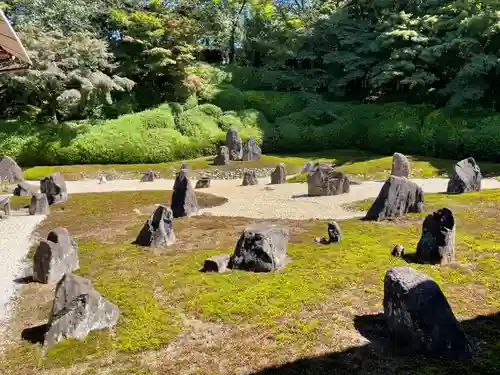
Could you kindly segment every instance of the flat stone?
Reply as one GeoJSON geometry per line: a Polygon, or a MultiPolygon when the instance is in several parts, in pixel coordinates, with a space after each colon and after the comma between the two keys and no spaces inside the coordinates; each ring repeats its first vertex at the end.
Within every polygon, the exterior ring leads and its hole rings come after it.
{"type": "Polygon", "coordinates": [[[202,272],[210,272],[223,273],[227,270],[229,262],[230,262],[230,255],[226,254],[222,254],[211,257],[206,260],[205,260],[202,272]]]}
{"type": "Polygon", "coordinates": [[[34,194],[39,193],[39,188],[36,186],[25,181],[21,181],[16,187],[13,191],[13,195],[16,196],[31,196],[34,194]]]}

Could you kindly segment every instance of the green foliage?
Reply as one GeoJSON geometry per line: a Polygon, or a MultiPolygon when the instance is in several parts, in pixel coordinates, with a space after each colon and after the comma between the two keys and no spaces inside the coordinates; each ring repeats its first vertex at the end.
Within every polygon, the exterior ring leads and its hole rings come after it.
{"type": "Polygon", "coordinates": [[[179,117],[177,123],[177,128],[182,135],[212,143],[224,139],[225,135],[219,128],[216,118],[213,118],[197,108],[193,108],[182,113],[179,117]]]}
{"type": "Polygon", "coordinates": [[[241,110],[245,108],[245,98],[242,92],[233,86],[231,85],[222,85],[214,90],[212,94],[210,99],[211,103],[219,107],[224,111],[231,110],[241,110]]]}
{"type": "Polygon", "coordinates": [[[223,115],[223,113],[222,109],[212,104],[206,103],[201,105],[200,105],[196,108],[200,111],[211,117],[216,119],[220,119],[223,115]]]}
{"type": "Polygon", "coordinates": [[[245,103],[245,107],[256,109],[262,112],[271,123],[280,117],[293,113],[307,104],[306,98],[301,92],[284,92],[262,91],[244,91],[245,103]]]}

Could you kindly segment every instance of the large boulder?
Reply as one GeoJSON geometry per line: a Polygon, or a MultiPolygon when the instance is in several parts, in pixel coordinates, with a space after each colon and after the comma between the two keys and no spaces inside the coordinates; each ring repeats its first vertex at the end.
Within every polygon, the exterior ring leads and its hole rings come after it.
{"type": "Polygon", "coordinates": [[[68,338],[81,340],[85,338],[91,331],[114,327],[118,320],[120,314],[117,306],[104,299],[100,293],[94,289],[90,280],[71,274],[65,274],[57,285],[52,310],[49,319],[44,344],[49,347],[68,338]]]}
{"type": "Polygon", "coordinates": [[[275,170],[271,173],[271,184],[283,184],[286,182],[286,178],[287,174],[286,167],[284,163],[279,163],[275,170]]]}
{"type": "Polygon", "coordinates": [[[29,208],[29,214],[32,215],[48,215],[50,211],[48,199],[46,194],[41,193],[37,193],[32,195],[31,202],[29,208]]]}
{"type": "Polygon", "coordinates": [[[245,229],[238,240],[234,254],[231,258],[229,268],[258,272],[268,272],[275,271],[283,267],[287,262],[287,248],[289,236],[288,229],[268,223],[260,223],[251,226],[245,229]]]}
{"type": "Polygon", "coordinates": [[[226,145],[229,151],[230,160],[237,161],[241,161],[243,157],[243,143],[241,138],[238,134],[238,130],[234,128],[230,128],[226,135],[226,145]]]}
{"type": "Polygon", "coordinates": [[[400,153],[395,152],[393,156],[392,164],[391,175],[395,176],[408,178],[410,173],[410,163],[406,156],[400,153]]]}
{"type": "Polygon", "coordinates": [[[242,160],[245,161],[255,161],[259,160],[262,154],[262,152],[260,147],[256,142],[253,137],[251,137],[245,143],[243,147],[243,155],[242,160]]]}
{"type": "Polygon", "coordinates": [[[339,171],[335,171],[331,165],[321,163],[318,163],[313,167],[312,171],[308,173],[308,196],[324,196],[337,195],[350,192],[350,181],[347,175],[339,171]]]}
{"type": "Polygon", "coordinates": [[[437,284],[425,274],[408,267],[394,267],[387,271],[384,282],[384,313],[389,328],[397,340],[402,343],[408,344],[416,351],[434,356],[452,358],[471,358],[471,348],[465,334],[453,313],[449,303],[437,284]]]}
{"type": "Polygon", "coordinates": [[[65,202],[68,198],[66,183],[63,177],[59,172],[56,172],[44,178],[40,182],[40,191],[48,196],[47,198],[50,205],[65,202]]]}
{"type": "Polygon", "coordinates": [[[214,160],[214,165],[225,165],[229,164],[230,160],[230,152],[228,147],[226,146],[220,146],[219,148],[217,157],[214,160]]]}
{"type": "Polygon", "coordinates": [[[417,258],[421,263],[440,264],[445,264],[453,262],[455,258],[455,235],[456,229],[454,217],[452,211],[446,208],[442,208],[427,216],[423,223],[421,238],[417,246],[417,258]]]}
{"type": "Polygon", "coordinates": [[[64,274],[69,273],[79,268],[78,248],[76,243],[70,236],[66,228],[57,228],[50,232],[46,240],[42,240],[36,250],[33,260],[33,277],[35,281],[46,284],[49,283],[57,282],[62,278],[64,274]]]}
{"type": "Polygon", "coordinates": [[[3,156],[0,160],[0,181],[17,182],[24,181],[23,173],[21,169],[13,159],[7,156],[3,156]]]}
{"type": "Polygon", "coordinates": [[[39,188],[38,187],[27,182],[26,181],[22,181],[14,188],[13,193],[14,196],[31,196],[39,192],[39,188]]]}
{"type": "Polygon", "coordinates": [[[150,217],[145,223],[135,242],[134,243],[141,246],[145,246],[155,248],[165,248],[175,243],[176,237],[173,228],[173,213],[171,209],[163,205],[159,205],[150,217]]]}
{"type": "Polygon", "coordinates": [[[195,192],[189,179],[186,170],[182,170],[177,173],[176,179],[174,183],[172,198],[171,203],[171,209],[173,213],[174,218],[194,215],[198,213],[199,209],[197,198],[195,192]]]}
{"type": "Polygon", "coordinates": [[[243,176],[242,186],[257,185],[258,183],[258,179],[257,179],[255,170],[245,170],[243,176]]]}
{"type": "Polygon", "coordinates": [[[422,188],[415,183],[405,178],[401,177],[391,176],[384,184],[377,198],[365,216],[365,220],[381,220],[401,216],[407,213],[415,213],[422,212],[424,207],[424,194],[422,188]]]}
{"type": "Polygon", "coordinates": [[[457,194],[469,192],[477,192],[481,190],[481,185],[482,175],[479,167],[473,157],[468,158],[460,161],[454,166],[447,188],[447,193],[452,193],[457,194]]]}

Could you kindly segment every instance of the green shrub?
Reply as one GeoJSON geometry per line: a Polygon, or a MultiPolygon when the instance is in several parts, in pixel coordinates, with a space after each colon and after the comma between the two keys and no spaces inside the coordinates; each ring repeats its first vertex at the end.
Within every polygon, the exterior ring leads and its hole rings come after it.
{"type": "Polygon", "coordinates": [[[306,98],[301,92],[283,92],[261,91],[244,91],[245,103],[245,107],[256,109],[264,113],[264,114],[269,121],[273,122],[279,118],[301,110],[308,104],[306,98]]]}
{"type": "Polygon", "coordinates": [[[181,134],[185,136],[197,138],[210,141],[211,142],[216,142],[224,138],[223,132],[219,129],[218,124],[216,119],[199,110],[198,108],[185,111],[181,114],[178,119],[177,127],[181,134]]]}
{"type": "Polygon", "coordinates": [[[214,90],[209,100],[213,104],[219,107],[224,111],[233,110],[241,110],[245,108],[245,98],[242,92],[231,85],[223,85],[218,88],[214,90]]]}
{"type": "Polygon", "coordinates": [[[475,129],[470,129],[462,130],[461,135],[464,140],[464,157],[472,156],[476,158],[492,161],[500,161],[500,115],[495,116],[491,116],[484,119],[478,123],[475,129]]]}
{"type": "Polygon", "coordinates": [[[173,117],[171,108],[168,106],[163,106],[153,110],[148,110],[132,115],[128,115],[120,117],[120,121],[125,121],[133,119],[133,121],[140,121],[143,127],[147,129],[160,128],[167,128],[174,129],[175,127],[174,117],[173,117]]]}
{"type": "Polygon", "coordinates": [[[219,127],[225,132],[226,132],[231,128],[242,129],[243,125],[241,120],[237,115],[233,114],[225,113],[224,115],[220,117],[219,122],[219,127]]]}
{"type": "Polygon", "coordinates": [[[192,94],[187,98],[185,103],[183,107],[184,110],[188,110],[193,108],[197,106],[198,104],[198,99],[196,95],[197,94],[192,94]]]}
{"type": "Polygon", "coordinates": [[[213,118],[218,119],[223,115],[223,113],[222,109],[213,104],[205,103],[206,104],[202,104],[195,108],[198,110],[213,118]]]}
{"type": "Polygon", "coordinates": [[[175,102],[171,102],[163,104],[158,108],[162,108],[164,106],[168,105],[170,108],[171,112],[175,118],[181,114],[184,110],[184,108],[182,104],[175,102]]]}

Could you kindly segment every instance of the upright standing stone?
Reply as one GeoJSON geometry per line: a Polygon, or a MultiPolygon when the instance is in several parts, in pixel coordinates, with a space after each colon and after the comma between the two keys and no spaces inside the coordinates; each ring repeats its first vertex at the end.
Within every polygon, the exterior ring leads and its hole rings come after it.
{"type": "Polygon", "coordinates": [[[347,175],[339,171],[335,171],[331,165],[321,163],[317,163],[308,175],[308,196],[322,196],[337,195],[350,192],[350,181],[347,175]]]}
{"type": "Polygon", "coordinates": [[[422,188],[413,182],[405,178],[401,177],[391,176],[384,184],[377,198],[365,216],[365,220],[381,220],[404,215],[407,213],[418,213],[423,211],[424,203],[424,194],[422,188]]]}
{"type": "Polygon", "coordinates": [[[470,345],[460,324],[455,317],[447,300],[437,284],[425,274],[408,267],[394,267],[387,271],[384,282],[384,313],[390,330],[398,341],[411,345],[414,350],[433,356],[452,358],[468,358],[472,357],[470,345]]]}
{"type": "Polygon", "coordinates": [[[38,193],[39,191],[38,187],[31,184],[25,181],[21,181],[16,187],[13,191],[13,195],[16,196],[31,196],[34,194],[38,193]]]}
{"type": "Polygon", "coordinates": [[[80,340],[86,337],[91,331],[114,327],[118,320],[120,314],[117,306],[104,299],[100,293],[93,288],[91,281],[82,277],[71,274],[66,274],[57,284],[52,310],[49,319],[44,345],[50,347],[59,342],[69,338],[78,339],[80,340]]]}
{"type": "Polygon", "coordinates": [[[231,127],[226,134],[226,145],[229,151],[230,160],[237,161],[241,161],[243,157],[243,145],[242,140],[238,133],[237,129],[231,127]]]}
{"type": "Polygon", "coordinates": [[[24,181],[23,173],[21,169],[13,159],[8,156],[3,156],[0,160],[0,181],[7,181],[11,183],[14,182],[19,182],[24,181]]]}
{"type": "Polygon", "coordinates": [[[262,154],[261,148],[260,147],[256,142],[252,136],[251,138],[246,141],[243,147],[243,161],[255,161],[259,160],[262,154]]]}
{"type": "Polygon", "coordinates": [[[234,254],[231,258],[229,268],[258,272],[268,272],[275,271],[283,267],[287,261],[287,249],[289,234],[287,229],[279,226],[267,223],[259,223],[246,228],[238,240],[234,254]]]}
{"type": "Polygon", "coordinates": [[[302,169],[302,173],[308,173],[312,171],[314,167],[315,164],[314,163],[309,161],[305,163],[302,169]]]}
{"type": "Polygon", "coordinates": [[[198,203],[195,192],[185,170],[181,170],[177,175],[174,184],[171,205],[171,210],[172,208],[174,218],[189,216],[197,214],[199,210],[198,203]]]}
{"type": "Polygon", "coordinates": [[[400,153],[395,152],[393,156],[392,165],[391,175],[395,176],[408,178],[409,177],[410,169],[410,163],[406,156],[400,153]]]}
{"type": "Polygon", "coordinates": [[[49,205],[47,195],[42,193],[35,193],[37,194],[33,194],[29,208],[29,214],[32,215],[48,215],[50,211],[49,209],[49,205]]]}
{"type": "Polygon", "coordinates": [[[219,149],[217,157],[214,160],[214,165],[225,165],[229,164],[230,160],[230,155],[229,148],[226,146],[220,146],[219,149]]]}
{"type": "Polygon", "coordinates": [[[10,197],[8,196],[0,196],[0,210],[4,212],[5,214],[5,216],[11,216],[11,210],[10,201],[10,197]]]}
{"type": "Polygon", "coordinates": [[[283,163],[279,163],[275,170],[272,172],[271,177],[271,184],[282,184],[286,183],[286,177],[287,173],[285,164],[283,163]]]}
{"type": "Polygon", "coordinates": [[[473,157],[468,158],[458,162],[454,167],[450,179],[448,183],[447,192],[457,194],[469,192],[476,192],[481,191],[481,185],[482,175],[479,167],[473,157]]]}
{"type": "Polygon", "coordinates": [[[329,223],[328,224],[328,230],[329,242],[332,243],[336,243],[341,241],[343,237],[342,231],[338,223],[334,221],[329,223]]]}
{"type": "Polygon", "coordinates": [[[258,184],[258,180],[256,176],[256,174],[254,170],[245,170],[244,173],[243,177],[242,186],[256,185],[258,184]]]}
{"type": "Polygon", "coordinates": [[[156,248],[165,248],[175,243],[176,239],[173,227],[173,213],[171,209],[163,205],[159,205],[154,212],[146,222],[134,243],[141,246],[156,248]]]}
{"type": "Polygon", "coordinates": [[[44,178],[40,182],[40,191],[48,196],[47,198],[50,205],[58,203],[62,203],[68,199],[67,189],[65,181],[63,177],[59,172],[56,172],[44,178]]]}
{"type": "Polygon", "coordinates": [[[453,262],[455,258],[455,235],[456,229],[454,217],[451,211],[445,207],[427,216],[423,223],[421,238],[417,246],[417,259],[421,262],[435,264],[445,264],[453,262]]]}
{"type": "Polygon", "coordinates": [[[66,228],[57,228],[50,232],[46,240],[42,240],[36,250],[33,260],[33,276],[34,280],[44,284],[57,282],[62,278],[64,274],[69,273],[79,268],[79,262],[77,245],[70,236],[66,228]]]}

